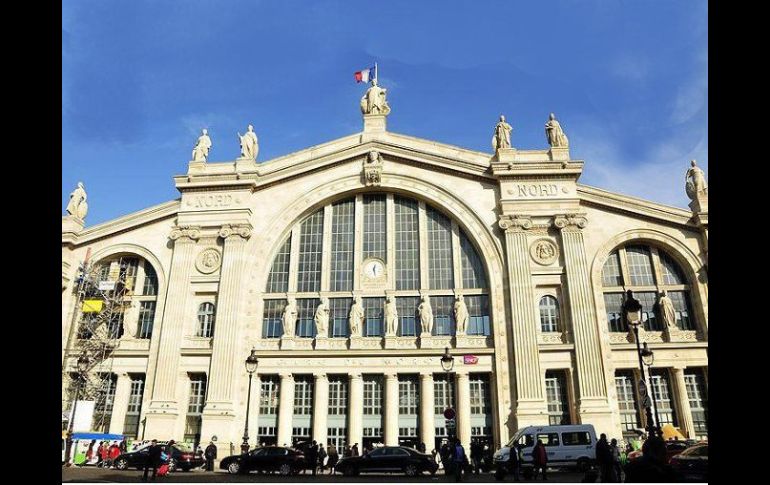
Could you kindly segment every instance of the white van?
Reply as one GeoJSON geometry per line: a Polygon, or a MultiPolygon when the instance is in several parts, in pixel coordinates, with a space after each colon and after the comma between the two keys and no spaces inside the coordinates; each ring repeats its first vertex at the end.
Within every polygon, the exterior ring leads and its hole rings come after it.
{"type": "Polygon", "coordinates": [[[548,465],[558,467],[576,467],[579,471],[584,471],[595,462],[595,453],[597,438],[593,425],[585,424],[583,425],[563,425],[531,426],[519,429],[507,444],[495,453],[493,458],[496,465],[508,462],[511,451],[511,447],[515,444],[521,448],[522,468],[532,467],[532,452],[538,439],[543,441],[548,457],[548,465]]]}

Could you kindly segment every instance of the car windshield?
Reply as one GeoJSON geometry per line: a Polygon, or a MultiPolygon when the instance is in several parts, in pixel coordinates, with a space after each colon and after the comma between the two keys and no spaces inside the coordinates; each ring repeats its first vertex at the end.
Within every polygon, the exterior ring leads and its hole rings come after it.
{"type": "Polygon", "coordinates": [[[524,432],[524,431],[523,427],[522,429],[518,430],[505,446],[511,448],[515,442],[516,443],[524,432]]]}
{"type": "Polygon", "coordinates": [[[186,453],[190,453],[193,452],[192,448],[185,444],[178,443],[174,443],[174,447],[181,451],[186,453]]]}
{"type": "Polygon", "coordinates": [[[708,456],[708,446],[695,446],[690,448],[689,448],[681,453],[681,455],[690,456],[708,456]]]}

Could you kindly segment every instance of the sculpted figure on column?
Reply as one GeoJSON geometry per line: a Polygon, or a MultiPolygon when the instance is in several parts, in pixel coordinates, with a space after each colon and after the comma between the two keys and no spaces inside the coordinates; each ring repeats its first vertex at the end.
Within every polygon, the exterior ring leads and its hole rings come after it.
{"type": "Polygon", "coordinates": [[[458,294],[454,305],[456,325],[456,335],[465,335],[469,318],[469,313],[462,294],[458,294]]]}
{"type": "Polygon", "coordinates": [[[384,308],[384,314],[386,326],[386,335],[390,336],[394,336],[396,335],[398,320],[397,308],[392,296],[388,296],[385,303],[384,308]]]}
{"type": "Polygon", "coordinates": [[[349,314],[350,332],[351,336],[361,336],[361,329],[363,322],[365,313],[362,304],[360,295],[355,297],[349,314]]]}
{"type": "Polygon", "coordinates": [[[375,114],[388,115],[391,111],[386,99],[387,90],[378,86],[376,77],[371,80],[371,86],[362,98],[360,104],[361,110],[363,114],[375,114]]]}
{"type": "Polygon", "coordinates": [[[511,141],[510,136],[512,129],[511,125],[505,121],[505,118],[502,114],[498,123],[496,124],[494,134],[492,140],[492,145],[494,150],[497,150],[501,148],[511,148],[511,141]]]}
{"type": "Polygon", "coordinates": [[[298,314],[295,297],[289,297],[283,315],[283,335],[287,337],[293,337],[295,333],[295,328],[298,314]]]}
{"type": "Polygon", "coordinates": [[[238,136],[240,140],[241,150],[241,157],[250,160],[256,160],[259,150],[258,139],[253,130],[253,126],[249,123],[246,134],[242,135],[238,132],[238,136]]]}
{"type": "Polygon", "coordinates": [[[423,294],[421,302],[418,307],[418,311],[420,315],[421,326],[422,328],[422,333],[432,334],[433,324],[433,313],[428,296],[424,295],[423,294]]]}
{"type": "Polygon", "coordinates": [[[208,157],[209,151],[212,146],[211,140],[207,133],[207,129],[202,129],[202,134],[198,139],[196,144],[192,152],[192,161],[201,161],[206,162],[208,157]]]}
{"type": "Polygon", "coordinates": [[[87,196],[82,182],[78,182],[76,189],[70,194],[70,199],[66,209],[67,213],[80,219],[84,219],[87,213],[88,207],[86,200],[87,196]]]}
{"type": "Polygon", "coordinates": [[[329,306],[329,302],[327,297],[321,297],[319,306],[317,308],[315,315],[316,335],[320,337],[327,337],[327,333],[329,318],[330,311],[329,306]]]}
{"type": "Polygon", "coordinates": [[[704,172],[696,165],[696,160],[691,160],[691,166],[686,173],[685,179],[686,183],[686,193],[691,200],[695,200],[700,195],[706,195],[708,194],[706,181],[704,172]]]}
{"type": "Polygon", "coordinates": [[[671,298],[667,296],[667,291],[663,290],[660,294],[658,304],[663,322],[668,329],[676,329],[676,311],[671,298]]]}
{"type": "Polygon", "coordinates": [[[555,118],[554,113],[550,113],[549,121],[545,125],[545,130],[548,142],[551,147],[568,147],[568,140],[558,121],[555,118]]]}

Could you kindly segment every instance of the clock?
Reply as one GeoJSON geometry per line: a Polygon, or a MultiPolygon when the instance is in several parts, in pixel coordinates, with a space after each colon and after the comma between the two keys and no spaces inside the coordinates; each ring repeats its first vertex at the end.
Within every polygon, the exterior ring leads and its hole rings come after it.
{"type": "Polygon", "coordinates": [[[370,279],[378,279],[384,275],[385,271],[384,265],[381,261],[377,260],[369,260],[364,264],[363,269],[364,275],[370,279]]]}

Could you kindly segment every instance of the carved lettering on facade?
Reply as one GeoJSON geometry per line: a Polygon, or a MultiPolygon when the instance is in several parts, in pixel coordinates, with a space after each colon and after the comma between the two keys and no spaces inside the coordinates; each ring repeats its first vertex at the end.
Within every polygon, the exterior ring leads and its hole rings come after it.
{"type": "Polygon", "coordinates": [[[234,201],[232,195],[228,194],[211,194],[207,195],[201,195],[193,196],[191,200],[192,207],[199,208],[204,208],[227,207],[233,205],[234,201]]]}
{"type": "Polygon", "coordinates": [[[558,188],[557,184],[517,184],[516,187],[515,193],[517,197],[526,198],[531,198],[554,197],[558,195],[558,188]]]}

